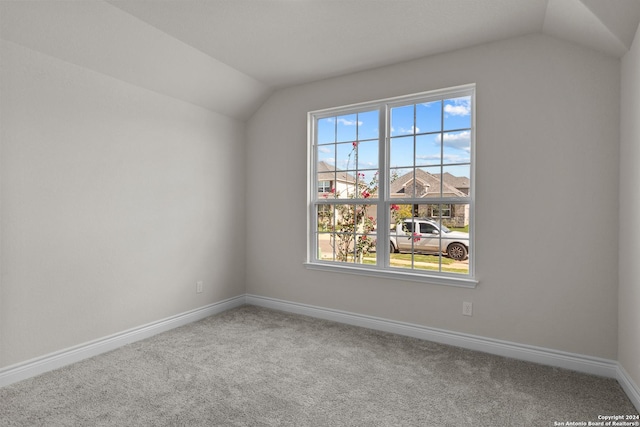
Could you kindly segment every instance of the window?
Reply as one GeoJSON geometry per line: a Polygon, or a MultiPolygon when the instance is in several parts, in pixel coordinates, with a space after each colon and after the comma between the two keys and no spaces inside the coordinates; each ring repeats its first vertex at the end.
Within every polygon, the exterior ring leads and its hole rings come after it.
{"type": "Polygon", "coordinates": [[[435,218],[450,218],[451,216],[451,205],[449,204],[444,204],[442,205],[436,205],[432,208],[430,213],[429,214],[430,217],[435,218]]]}
{"type": "Polygon", "coordinates": [[[475,85],[460,87],[309,113],[309,185],[311,189],[309,202],[308,267],[463,286],[475,286],[473,262],[474,258],[473,221],[474,194],[473,185],[475,134],[474,123],[475,85]]]}
{"type": "Polygon", "coordinates": [[[328,193],[330,192],[332,187],[331,182],[332,181],[319,181],[318,184],[318,192],[323,193],[328,193]]]}

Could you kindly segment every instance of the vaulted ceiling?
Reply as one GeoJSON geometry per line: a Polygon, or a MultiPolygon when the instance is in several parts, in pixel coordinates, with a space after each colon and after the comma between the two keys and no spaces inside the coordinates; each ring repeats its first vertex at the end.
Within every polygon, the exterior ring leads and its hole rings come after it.
{"type": "Polygon", "coordinates": [[[622,57],[630,46],[640,21],[640,0],[204,0],[2,1],[0,5],[0,36],[5,40],[130,83],[171,96],[238,119],[247,119],[273,90],[525,34],[542,33],[577,43],[615,57],[622,57]]]}

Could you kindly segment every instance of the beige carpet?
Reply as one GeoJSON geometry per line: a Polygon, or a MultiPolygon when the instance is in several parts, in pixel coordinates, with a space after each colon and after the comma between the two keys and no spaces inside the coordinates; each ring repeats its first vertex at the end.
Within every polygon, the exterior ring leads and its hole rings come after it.
{"type": "Polygon", "coordinates": [[[0,426],[500,426],[553,426],[555,422],[598,421],[598,415],[638,414],[615,380],[581,374],[419,340],[251,306],[244,306],[124,347],[115,351],[0,389],[0,426]]]}

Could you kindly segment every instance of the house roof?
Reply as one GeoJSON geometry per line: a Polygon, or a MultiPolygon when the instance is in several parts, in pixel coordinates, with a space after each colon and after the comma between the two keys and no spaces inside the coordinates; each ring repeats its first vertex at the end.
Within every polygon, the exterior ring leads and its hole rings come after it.
{"type": "Polygon", "coordinates": [[[354,176],[346,172],[339,169],[336,170],[333,166],[324,161],[320,161],[317,165],[317,169],[318,181],[332,181],[336,180],[340,182],[353,184],[357,181],[354,176]]]}
{"type": "MultiPolygon", "coordinates": [[[[470,188],[470,179],[466,177],[459,177],[455,176],[448,172],[444,172],[444,182],[458,189],[466,189],[470,188]]],[[[440,180],[440,174],[433,174],[440,180]]]]}
{"type": "MultiPolygon", "coordinates": [[[[417,168],[415,171],[415,179],[423,186],[428,188],[426,194],[416,195],[416,197],[440,197],[440,187],[442,187],[442,193],[441,197],[464,197],[467,195],[448,183],[440,180],[438,176],[417,168]]],[[[390,191],[391,197],[412,197],[414,177],[414,172],[412,171],[399,177],[392,182],[390,186],[390,191]]],[[[452,175],[450,175],[455,178],[459,178],[452,175]]]]}

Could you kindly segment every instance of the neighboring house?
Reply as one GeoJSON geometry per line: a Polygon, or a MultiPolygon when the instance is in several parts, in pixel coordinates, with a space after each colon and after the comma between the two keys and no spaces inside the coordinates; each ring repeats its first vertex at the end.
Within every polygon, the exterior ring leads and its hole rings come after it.
{"type": "MultiPolygon", "coordinates": [[[[317,191],[322,197],[329,198],[340,198],[344,199],[349,198],[349,195],[354,193],[356,186],[356,177],[342,170],[336,168],[324,161],[319,161],[317,165],[317,191]]],[[[327,228],[332,222],[332,210],[330,206],[326,205],[322,205],[318,207],[319,227],[323,229],[327,228]]]]}
{"type": "MultiPolygon", "coordinates": [[[[442,197],[465,197],[469,194],[470,180],[466,177],[457,177],[448,172],[444,174],[444,183],[440,178],[441,174],[432,174],[421,169],[416,169],[415,176],[410,172],[394,179],[390,186],[391,198],[404,198],[413,197],[414,191],[416,197],[428,199],[432,197],[440,197],[440,188],[442,187],[442,197]]],[[[356,177],[323,161],[319,161],[317,167],[318,191],[324,197],[334,197],[334,190],[338,198],[346,198],[355,191],[356,183],[356,177]]],[[[465,204],[447,204],[441,205],[431,204],[425,199],[425,203],[413,206],[413,215],[417,217],[442,218],[446,226],[463,227],[469,224],[469,206],[465,204]]],[[[328,207],[320,209],[318,215],[326,219],[320,223],[326,222],[330,216],[328,207]]],[[[374,208],[366,214],[376,219],[376,213],[374,208]]]]}
{"type": "MultiPolygon", "coordinates": [[[[470,179],[466,177],[459,177],[455,176],[448,172],[444,172],[444,182],[452,186],[466,195],[470,194],[469,193],[470,185],[470,179]]],[[[439,174],[434,174],[439,179],[441,179],[439,174]]]]}
{"type": "Polygon", "coordinates": [[[337,169],[324,161],[318,161],[317,168],[318,192],[328,196],[333,196],[333,191],[340,198],[346,198],[355,191],[356,184],[356,180],[354,176],[344,171],[337,169]]]}
{"type": "MultiPolygon", "coordinates": [[[[469,193],[469,177],[457,177],[449,173],[445,173],[443,182],[440,174],[432,174],[421,169],[415,169],[415,174],[410,172],[394,179],[390,186],[391,198],[405,198],[413,197],[429,199],[431,197],[466,197],[469,193]]],[[[429,201],[425,199],[425,204],[413,205],[413,216],[436,218],[442,217],[446,226],[463,227],[469,224],[469,204],[456,204],[428,205],[429,201]]]]}

